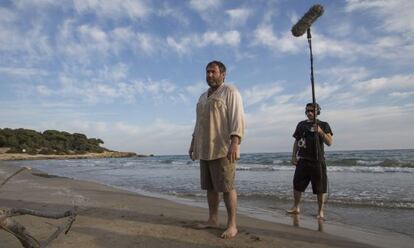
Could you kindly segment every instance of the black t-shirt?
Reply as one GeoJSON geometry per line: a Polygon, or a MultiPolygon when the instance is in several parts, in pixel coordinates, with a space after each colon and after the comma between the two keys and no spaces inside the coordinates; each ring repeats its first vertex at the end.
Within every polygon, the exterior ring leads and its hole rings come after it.
{"type": "MultiPolygon", "coordinates": [[[[319,143],[318,156],[319,160],[324,159],[324,147],[322,138],[315,134],[313,130],[313,125],[314,125],[313,121],[304,120],[304,121],[299,122],[293,135],[293,136],[298,142],[299,149],[298,152],[298,157],[308,160],[316,161],[316,143],[315,139],[319,139],[319,143]]],[[[317,120],[317,123],[325,133],[333,135],[330,127],[328,123],[323,121],[317,120]]]]}

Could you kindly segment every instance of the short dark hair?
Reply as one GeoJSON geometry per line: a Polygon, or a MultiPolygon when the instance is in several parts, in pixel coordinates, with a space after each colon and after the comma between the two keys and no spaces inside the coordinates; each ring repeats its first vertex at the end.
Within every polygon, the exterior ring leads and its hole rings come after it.
{"type": "Polygon", "coordinates": [[[226,66],[220,61],[215,60],[210,62],[209,62],[206,67],[206,69],[211,66],[213,65],[217,65],[218,66],[221,73],[227,72],[226,71],[226,66]]]}
{"type": "MultiPolygon", "coordinates": [[[[317,103],[315,103],[316,107],[316,114],[319,115],[320,113],[321,108],[319,104],[317,103]]],[[[311,107],[313,108],[314,106],[314,104],[312,103],[307,103],[306,108],[311,107]]]]}

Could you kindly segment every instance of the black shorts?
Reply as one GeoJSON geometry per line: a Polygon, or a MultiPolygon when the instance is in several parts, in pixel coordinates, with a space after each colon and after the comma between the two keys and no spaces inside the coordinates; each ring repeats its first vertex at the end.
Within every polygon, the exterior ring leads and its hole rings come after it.
{"type": "Polygon", "coordinates": [[[320,164],[316,161],[312,161],[301,159],[299,159],[295,171],[293,182],[294,189],[297,191],[304,192],[311,181],[313,194],[327,193],[327,179],[326,166],[325,161],[321,161],[320,164]]]}

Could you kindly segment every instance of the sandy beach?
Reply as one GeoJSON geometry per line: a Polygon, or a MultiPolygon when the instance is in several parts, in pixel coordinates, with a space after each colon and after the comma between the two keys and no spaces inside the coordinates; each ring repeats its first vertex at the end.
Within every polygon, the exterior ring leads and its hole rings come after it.
{"type": "MultiPolygon", "coordinates": [[[[0,189],[0,208],[29,208],[41,211],[47,210],[57,212],[71,209],[74,204],[79,207],[77,218],[67,236],[62,234],[52,242],[50,247],[199,247],[377,247],[369,244],[355,241],[342,237],[291,225],[272,223],[238,214],[239,233],[236,238],[229,240],[224,240],[218,237],[223,232],[226,219],[224,209],[221,207],[221,229],[209,229],[199,230],[192,228],[193,223],[207,219],[207,209],[203,208],[179,204],[168,200],[149,197],[95,183],[75,180],[46,174],[40,171],[25,171],[13,178],[0,189]]],[[[64,219],[54,220],[29,216],[20,216],[14,218],[25,225],[29,233],[41,241],[48,237],[64,219]]],[[[0,242],[3,247],[21,247],[18,241],[8,233],[0,230],[0,242]]],[[[19,168],[7,165],[0,162],[0,182],[19,168]]]]}

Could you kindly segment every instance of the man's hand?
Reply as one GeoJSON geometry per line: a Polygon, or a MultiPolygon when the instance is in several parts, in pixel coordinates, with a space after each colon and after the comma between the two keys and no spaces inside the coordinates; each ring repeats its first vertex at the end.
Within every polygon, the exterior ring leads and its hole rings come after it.
{"type": "Polygon", "coordinates": [[[292,156],[291,163],[296,166],[298,162],[297,156],[298,148],[299,150],[298,144],[298,140],[295,140],[293,147],[292,156]]]}
{"type": "Polygon", "coordinates": [[[230,162],[230,163],[234,163],[236,161],[237,157],[237,144],[233,144],[233,142],[230,146],[227,156],[227,157],[230,162]]]}
{"type": "Polygon", "coordinates": [[[190,147],[188,152],[190,157],[190,159],[194,161],[193,156],[194,147],[193,149],[194,146],[194,136],[193,136],[190,147]]]}
{"type": "Polygon", "coordinates": [[[296,166],[298,162],[297,157],[296,156],[292,156],[291,162],[293,166],[294,164],[296,166]]]}
{"type": "Polygon", "coordinates": [[[231,135],[231,144],[228,151],[227,157],[230,162],[230,163],[234,163],[237,159],[238,151],[238,146],[240,142],[240,138],[237,136],[233,135],[232,137],[231,135]]]}
{"type": "Polygon", "coordinates": [[[332,135],[330,133],[326,133],[320,128],[321,127],[315,124],[316,125],[314,130],[317,130],[317,132],[320,137],[325,144],[329,146],[332,145],[332,135]]]}
{"type": "Polygon", "coordinates": [[[194,161],[193,156],[193,150],[191,147],[188,152],[190,157],[190,159],[194,161]]]}

